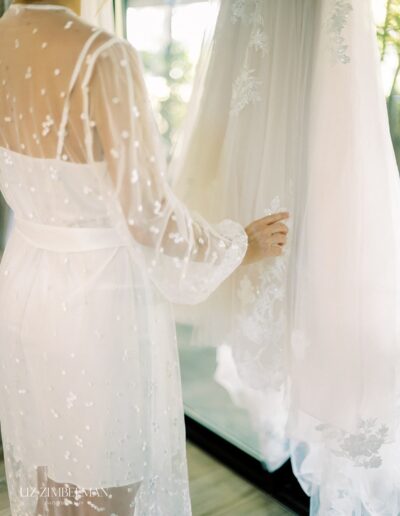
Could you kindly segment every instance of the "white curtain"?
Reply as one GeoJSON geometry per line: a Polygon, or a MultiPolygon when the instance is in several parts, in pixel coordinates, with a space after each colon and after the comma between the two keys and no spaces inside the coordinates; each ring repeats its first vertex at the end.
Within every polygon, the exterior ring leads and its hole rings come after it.
{"type": "Polygon", "coordinates": [[[391,143],[370,2],[357,0],[269,0],[223,1],[212,48],[192,105],[193,110],[173,167],[177,192],[195,209],[217,219],[226,214],[244,224],[268,211],[288,208],[292,214],[291,240],[286,257],[239,270],[213,297],[198,315],[197,334],[204,343],[221,344],[218,376],[241,406],[246,404],[266,442],[263,448],[269,469],[274,469],[285,456],[285,439],[290,439],[290,449],[294,470],[311,501],[311,514],[391,515],[400,513],[398,387],[400,290],[400,196],[398,172],[391,143]],[[213,319],[202,317],[212,309],[213,319]]]}

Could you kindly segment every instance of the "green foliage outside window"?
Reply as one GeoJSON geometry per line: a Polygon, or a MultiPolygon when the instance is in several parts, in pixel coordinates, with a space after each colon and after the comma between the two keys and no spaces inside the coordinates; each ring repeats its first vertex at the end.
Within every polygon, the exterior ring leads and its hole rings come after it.
{"type": "Polygon", "coordinates": [[[390,91],[387,99],[387,103],[390,126],[391,133],[397,160],[398,167],[400,168],[400,100],[398,88],[400,72],[400,0],[386,0],[386,16],[383,24],[378,27],[378,38],[380,46],[381,60],[385,61],[388,57],[396,59],[396,65],[394,68],[390,91]]]}
{"type": "Polygon", "coordinates": [[[158,101],[159,105],[157,110],[159,118],[159,126],[165,141],[167,148],[171,149],[175,141],[176,131],[181,125],[186,113],[187,103],[184,98],[183,93],[183,89],[189,85],[193,78],[193,66],[183,45],[177,41],[171,40],[162,53],[156,53],[142,52],[142,58],[147,72],[151,75],[164,78],[166,85],[166,95],[158,101]]]}

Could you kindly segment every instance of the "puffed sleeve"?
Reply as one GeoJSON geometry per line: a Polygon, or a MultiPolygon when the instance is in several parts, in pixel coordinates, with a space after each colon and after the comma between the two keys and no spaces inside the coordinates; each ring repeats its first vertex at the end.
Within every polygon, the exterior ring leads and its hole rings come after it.
{"type": "Polygon", "coordinates": [[[162,293],[171,301],[176,303],[193,304],[202,301],[240,265],[247,250],[247,236],[242,226],[229,219],[215,225],[209,224],[196,213],[191,213],[183,203],[175,196],[165,178],[166,164],[162,150],[161,139],[156,126],[144,81],[142,66],[136,50],[127,42],[116,38],[113,43],[104,45],[104,49],[99,52],[90,82],[90,101],[89,114],[100,140],[112,185],[113,198],[123,219],[130,240],[129,244],[136,254],[142,257],[150,277],[162,293]]]}

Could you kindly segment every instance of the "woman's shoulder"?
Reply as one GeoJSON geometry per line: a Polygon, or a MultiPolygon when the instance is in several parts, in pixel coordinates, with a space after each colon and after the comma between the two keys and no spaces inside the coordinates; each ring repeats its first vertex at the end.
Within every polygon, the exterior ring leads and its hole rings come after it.
{"type": "Polygon", "coordinates": [[[112,56],[112,54],[118,54],[123,48],[135,52],[135,50],[127,40],[112,33],[104,29],[86,22],[83,18],[79,18],[79,21],[76,25],[81,37],[76,40],[84,42],[91,39],[90,50],[90,55],[94,56],[112,56]]]}
{"type": "Polygon", "coordinates": [[[135,50],[132,46],[129,41],[125,39],[107,31],[104,29],[92,26],[91,32],[96,32],[97,35],[91,47],[91,54],[96,55],[103,57],[112,57],[114,54],[118,56],[121,51],[130,51],[135,52],[135,50]]]}

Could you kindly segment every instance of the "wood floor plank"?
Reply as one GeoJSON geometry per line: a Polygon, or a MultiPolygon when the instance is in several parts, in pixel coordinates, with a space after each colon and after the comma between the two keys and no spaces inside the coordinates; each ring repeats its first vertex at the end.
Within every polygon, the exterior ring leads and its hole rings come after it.
{"type": "Polygon", "coordinates": [[[273,498],[262,492],[210,456],[192,443],[187,443],[187,451],[191,497],[192,501],[193,516],[287,516],[295,514],[277,502],[273,498]]]}

